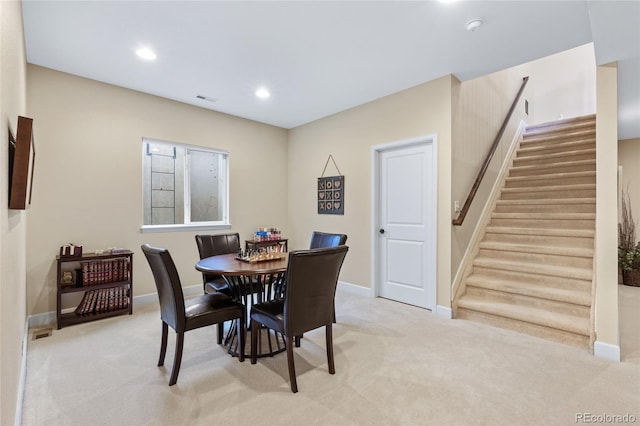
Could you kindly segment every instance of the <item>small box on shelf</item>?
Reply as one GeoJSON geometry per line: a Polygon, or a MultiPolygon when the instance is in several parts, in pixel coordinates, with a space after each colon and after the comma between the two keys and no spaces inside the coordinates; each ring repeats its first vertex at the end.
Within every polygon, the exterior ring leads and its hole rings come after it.
{"type": "Polygon", "coordinates": [[[83,246],[70,243],[71,244],[64,245],[60,247],[60,252],[59,254],[60,258],[78,258],[82,256],[83,250],[83,246]]]}

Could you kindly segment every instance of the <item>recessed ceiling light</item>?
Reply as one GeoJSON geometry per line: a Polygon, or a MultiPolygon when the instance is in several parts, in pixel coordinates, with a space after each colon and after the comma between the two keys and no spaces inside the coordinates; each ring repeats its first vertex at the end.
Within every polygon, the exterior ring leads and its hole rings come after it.
{"type": "Polygon", "coordinates": [[[465,25],[466,30],[471,32],[475,31],[483,24],[483,20],[481,19],[473,19],[468,21],[465,25]]]}
{"type": "Polygon", "coordinates": [[[136,54],[141,58],[147,60],[154,60],[158,57],[157,56],[151,49],[144,47],[143,47],[136,50],[136,54]]]}
{"type": "Polygon", "coordinates": [[[270,92],[265,88],[260,88],[256,90],[255,94],[258,98],[262,99],[266,99],[270,97],[270,92]]]}

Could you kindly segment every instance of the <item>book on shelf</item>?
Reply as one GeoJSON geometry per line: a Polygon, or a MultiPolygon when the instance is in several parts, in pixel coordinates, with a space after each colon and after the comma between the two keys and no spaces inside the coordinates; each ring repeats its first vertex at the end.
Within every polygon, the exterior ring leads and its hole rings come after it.
{"type": "Polygon", "coordinates": [[[130,269],[129,259],[125,258],[115,258],[117,259],[95,260],[81,262],[82,276],[83,285],[93,285],[107,283],[127,281],[129,279],[130,269]]]}
{"type": "Polygon", "coordinates": [[[75,313],[79,315],[90,315],[110,312],[129,308],[130,300],[126,286],[117,286],[119,287],[106,288],[94,290],[86,291],[80,303],[76,308],[75,313]]]}

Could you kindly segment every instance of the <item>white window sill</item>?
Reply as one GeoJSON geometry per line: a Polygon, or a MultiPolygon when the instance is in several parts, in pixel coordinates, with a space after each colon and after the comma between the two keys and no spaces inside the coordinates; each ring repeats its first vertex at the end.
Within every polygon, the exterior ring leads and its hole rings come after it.
{"type": "Polygon", "coordinates": [[[191,231],[212,230],[231,229],[233,225],[229,224],[175,224],[173,225],[143,225],[140,229],[142,233],[153,233],[172,232],[191,231]]]}

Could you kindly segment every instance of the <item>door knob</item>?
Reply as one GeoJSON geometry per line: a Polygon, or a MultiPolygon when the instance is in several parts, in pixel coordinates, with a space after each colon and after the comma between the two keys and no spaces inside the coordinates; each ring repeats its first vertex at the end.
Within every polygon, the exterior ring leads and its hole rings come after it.
{"type": "Polygon", "coordinates": [[[382,234],[386,233],[385,232],[385,231],[382,227],[380,230],[379,228],[379,233],[382,234]]]}

